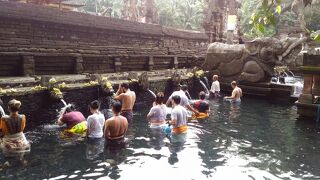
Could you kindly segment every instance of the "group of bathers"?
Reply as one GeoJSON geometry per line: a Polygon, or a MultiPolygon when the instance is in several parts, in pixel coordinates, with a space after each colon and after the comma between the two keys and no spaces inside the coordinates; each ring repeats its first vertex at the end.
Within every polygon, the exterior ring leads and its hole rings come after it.
{"type": "MultiPolygon", "coordinates": [[[[124,142],[124,138],[128,128],[128,124],[133,122],[133,113],[132,109],[136,99],[134,91],[130,91],[128,83],[122,83],[114,97],[115,101],[112,105],[112,109],[108,110],[100,111],[100,103],[97,99],[89,104],[91,115],[87,118],[80,112],[76,110],[74,105],[69,104],[62,108],[58,122],[59,125],[66,125],[65,134],[85,136],[91,139],[95,139],[104,138],[111,145],[117,144],[124,142]],[[112,115],[106,114],[112,110],[112,115]]],[[[188,119],[208,119],[210,110],[208,102],[204,99],[208,96],[202,90],[199,94],[199,99],[191,102],[188,96],[187,85],[181,85],[179,90],[172,93],[164,105],[164,93],[161,92],[157,93],[153,106],[147,116],[151,128],[158,127],[165,127],[164,124],[172,125],[172,132],[176,134],[182,134],[187,132],[187,123],[188,119]],[[167,112],[167,105],[172,104],[171,114],[167,112]],[[168,122],[167,114],[171,115],[168,122]]],[[[23,133],[26,123],[26,116],[19,114],[21,103],[20,101],[13,99],[8,104],[9,115],[5,115],[3,108],[0,105],[0,111],[2,115],[0,122],[0,129],[4,137],[1,146],[3,150],[9,150],[26,151],[31,148],[23,133]]],[[[233,101],[239,102],[242,95],[242,90],[236,84],[236,82],[232,82],[231,85],[233,89],[232,96],[224,98],[233,101]]],[[[215,74],[211,90],[210,91],[215,97],[219,97],[220,85],[215,74]]]]}

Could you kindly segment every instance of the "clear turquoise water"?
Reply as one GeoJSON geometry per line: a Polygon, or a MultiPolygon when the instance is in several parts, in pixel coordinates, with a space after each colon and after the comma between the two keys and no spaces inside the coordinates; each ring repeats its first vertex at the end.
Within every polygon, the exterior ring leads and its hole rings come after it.
{"type": "Polygon", "coordinates": [[[159,179],[163,180],[174,179],[299,179],[320,179],[320,142],[319,138],[320,132],[315,124],[297,121],[296,107],[292,105],[276,104],[261,100],[250,98],[245,98],[240,105],[236,105],[220,101],[214,101],[210,102],[212,113],[209,120],[201,123],[190,123],[186,143],[170,143],[168,138],[150,129],[145,119],[148,108],[135,112],[135,122],[130,128],[127,138],[130,140],[127,148],[116,150],[103,149],[103,143],[95,145],[84,140],[71,141],[59,138],[59,129],[41,126],[31,130],[26,133],[27,138],[32,142],[32,152],[24,157],[24,164],[17,160],[7,159],[0,154],[0,164],[10,161],[11,167],[2,166],[0,170],[0,179],[44,179],[48,178],[59,179],[73,178],[80,179],[159,179]]]}

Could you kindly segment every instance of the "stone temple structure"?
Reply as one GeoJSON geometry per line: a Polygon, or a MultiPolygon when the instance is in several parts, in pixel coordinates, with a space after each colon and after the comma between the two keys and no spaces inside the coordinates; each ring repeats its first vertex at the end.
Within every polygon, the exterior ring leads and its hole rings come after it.
{"type": "MultiPolygon", "coordinates": [[[[155,24],[150,24],[98,16],[76,12],[59,10],[59,8],[45,7],[39,5],[20,3],[8,1],[0,1],[0,77],[0,94],[6,103],[12,97],[18,98],[30,103],[28,111],[36,117],[38,111],[47,111],[46,106],[48,95],[45,88],[35,86],[47,84],[49,79],[54,76],[58,79],[54,87],[64,87],[63,83],[73,84],[65,88],[67,101],[75,101],[81,95],[86,103],[101,96],[100,83],[103,75],[115,84],[119,83],[124,80],[137,81],[139,88],[170,92],[174,86],[181,81],[187,81],[192,84],[191,78],[186,76],[194,66],[202,67],[212,73],[217,73],[223,76],[227,83],[222,83],[222,89],[228,89],[230,80],[235,78],[241,81],[241,86],[247,94],[266,96],[290,97],[291,87],[287,86],[280,87],[273,85],[268,82],[273,67],[278,63],[285,63],[287,57],[296,54],[299,44],[294,45],[294,39],[279,40],[275,39],[260,39],[243,44],[231,45],[220,44],[228,40],[224,34],[227,27],[227,16],[236,14],[236,10],[239,5],[236,1],[211,0],[203,24],[206,33],[180,30],[166,27],[155,24]],[[148,84],[146,75],[152,78],[148,84]],[[29,98],[38,100],[31,102],[29,98]],[[173,82],[167,83],[170,78],[173,82]],[[20,79],[14,77],[25,77],[20,79]],[[288,51],[289,46],[292,50],[288,51]],[[78,93],[69,93],[74,91],[78,93]]],[[[309,89],[304,91],[305,96],[301,98],[300,107],[304,107],[306,100],[310,101],[309,89]]],[[[308,81],[308,74],[305,79],[305,83],[312,79],[311,87],[317,87],[317,76],[313,75],[308,81]]],[[[150,17],[146,22],[153,23],[152,15],[154,10],[145,9],[145,13],[150,17]]],[[[237,37],[238,31],[237,26],[231,33],[237,37]]],[[[317,92],[316,88],[311,88],[313,92],[317,92]]],[[[142,94],[139,98],[146,98],[142,94]]],[[[237,41],[234,37],[232,43],[237,41]]],[[[315,94],[312,99],[319,95],[315,94]]]]}
{"type": "Polygon", "coordinates": [[[69,11],[64,11],[54,8],[44,7],[39,5],[0,1],[0,65],[1,69],[0,76],[21,76],[28,75],[61,74],[100,73],[117,72],[121,72],[133,70],[155,70],[173,68],[187,68],[197,64],[202,64],[208,44],[207,37],[204,33],[178,30],[153,24],[148,24],[104,17],[69,11]]]}

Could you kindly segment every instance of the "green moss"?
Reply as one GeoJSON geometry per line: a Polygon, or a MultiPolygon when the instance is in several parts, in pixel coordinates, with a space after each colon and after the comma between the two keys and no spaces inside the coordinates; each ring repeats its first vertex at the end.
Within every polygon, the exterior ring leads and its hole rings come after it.
{"type": "Polygon", "coordinates": [[[314,71],[320,72],[320,67],[318,66],[303,66],[302,65],[301,70],[306,71],[311,71],[316,72],[314,71]]]}

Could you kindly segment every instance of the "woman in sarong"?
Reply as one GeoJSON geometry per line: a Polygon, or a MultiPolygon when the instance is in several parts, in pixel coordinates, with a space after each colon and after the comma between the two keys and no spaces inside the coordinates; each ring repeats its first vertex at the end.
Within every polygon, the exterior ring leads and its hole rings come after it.
{"type": "Polygon", "coordinates": [[[30,145],[25,136],[23,132],[24,129],[26,125],[26,119],[25,115],[21,114],[19,114],[19,111],[21,106],[21,102],[17,100],[13,99],[8,104],[8,109],[10,113],[10,115],[6,115],[1,118],[0,125],[0,129],[1,129],[4,136],[2,140],[1,146],[0,146],[4,154],[8,155],[15,154],[19,154],[30,151],[30,145]]]}

